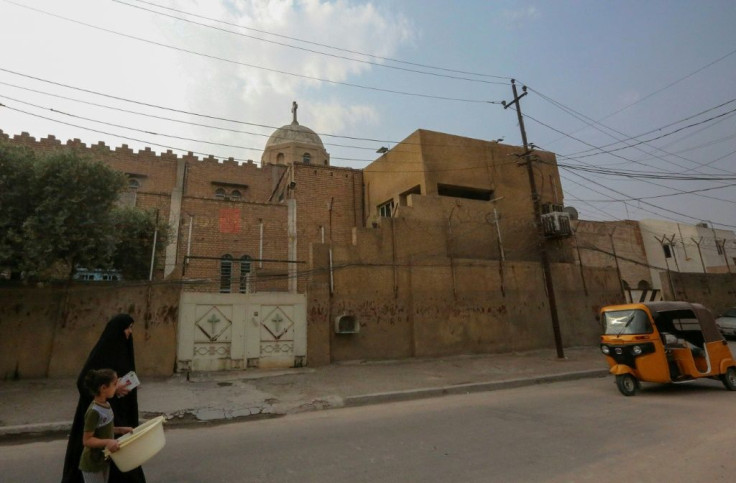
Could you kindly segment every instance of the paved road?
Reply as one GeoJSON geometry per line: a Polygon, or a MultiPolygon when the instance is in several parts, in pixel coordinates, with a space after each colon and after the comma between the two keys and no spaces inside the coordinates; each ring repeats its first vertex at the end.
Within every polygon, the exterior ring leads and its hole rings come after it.
{"type": "MultiPolygon", "coordinates": [[[[167,430],[167,447],[145,466],[150,481],[202,482],[207,481],[301,482],[518,481],[733,481],[736,477],[736,435],[732,429],[736,413],[736,392],[727,392],[719,382],[707,381],[677,386],[644,385],[644,391],[631,399],[620,395],[609,377],[483,393],[293,415],[283,418],[215,426],[167,430]]],[[[60,470],[65,442],[57,440],[0,446],[1,481],[55,481],[60,470]]]]}

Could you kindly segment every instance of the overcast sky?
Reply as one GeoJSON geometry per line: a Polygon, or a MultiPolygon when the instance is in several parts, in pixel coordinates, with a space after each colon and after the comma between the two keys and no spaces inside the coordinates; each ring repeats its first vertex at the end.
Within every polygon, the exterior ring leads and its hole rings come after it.
{"type": "Polygon", "coordinates": [[[377,157],[377,148],[390,147],[419,128],[521,145],[516,113],[499,102],[512,99],[510,78],[529,87],[522,104],[529,143],[558,154],[566,203],[588,220],[667,219],[690,224],[708,220],[718,228],[736,228],[736,1],[632,1],[342,0],[150,0],[0,0],[0,104],[0,129],[11,136],[26,131],[37,137],[78,138],[85,142],[197,153],[259,162],[264,143],[275,128],[291,122],[291,101],[299,102],[298,121],[319,133],[335,165],[361,168],[377,157]]]}

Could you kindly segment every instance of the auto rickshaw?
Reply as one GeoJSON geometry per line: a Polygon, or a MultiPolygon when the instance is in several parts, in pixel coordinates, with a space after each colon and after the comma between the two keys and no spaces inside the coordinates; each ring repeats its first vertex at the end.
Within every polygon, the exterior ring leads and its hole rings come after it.
{"type": "Polygon", "coordinates": [[[626,396],[634,396],[640,387],[639,381],[662,383],[680,383],[702,378],[720,379],[728,390],[736,391],[736,363],[728,345],[716,325],[712,313],[702,305],[685,302],[648,302],[603,307],[600,312],[600,321],[603,327],[600,348],[605,356],[620,392],[626,396]]]}

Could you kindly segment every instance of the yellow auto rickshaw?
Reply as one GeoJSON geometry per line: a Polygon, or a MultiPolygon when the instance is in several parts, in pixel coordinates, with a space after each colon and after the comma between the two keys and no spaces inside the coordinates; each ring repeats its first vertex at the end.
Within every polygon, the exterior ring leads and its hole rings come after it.
{"type": "Polygon", "coordinates": [[[626,396],[633,396],[640,387],[639,381],[663,383],[679,383],[701,378],[720,379],[728,390],[736,391],[736,363],[728,345],[718,329],[712,313],[702,305],[684,302],[648,302],[603,307],[600,312],[600,321],[603,327],[600,347],[610,367],[610,373],[614,375],[619,391],[626,396]]]}

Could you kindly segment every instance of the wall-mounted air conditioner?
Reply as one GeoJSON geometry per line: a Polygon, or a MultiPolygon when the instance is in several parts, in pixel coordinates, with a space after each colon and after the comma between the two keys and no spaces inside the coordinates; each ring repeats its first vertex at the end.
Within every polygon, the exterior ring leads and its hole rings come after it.
{"type": "Polygon", "coordinates": [[[569,213],[563,212],[551,212],[546,214],[541,215],[541,219],[543,227],[544,235],[547,237],[560,237],[571,236],[572,232],[570,224],[570,217],[569,213]]]}
{"type": "Polygon", "coordinates": [[[335,333],[340,334],[354,334],[358,333],[360,329],[360,325],[358,322],[356,317],[352,315],[340,315],[335,318],[335,333]]]}

